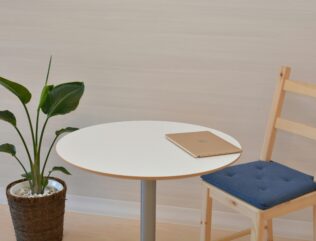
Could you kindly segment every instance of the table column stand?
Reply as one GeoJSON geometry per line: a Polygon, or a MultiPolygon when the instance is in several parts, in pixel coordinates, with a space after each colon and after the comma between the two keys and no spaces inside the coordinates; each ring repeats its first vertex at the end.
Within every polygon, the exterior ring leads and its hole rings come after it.
{"type": "Polygon", "coordinates": [[[141,180],[141,241],[155,241],[156,229],[156,180],[141,180]]]}

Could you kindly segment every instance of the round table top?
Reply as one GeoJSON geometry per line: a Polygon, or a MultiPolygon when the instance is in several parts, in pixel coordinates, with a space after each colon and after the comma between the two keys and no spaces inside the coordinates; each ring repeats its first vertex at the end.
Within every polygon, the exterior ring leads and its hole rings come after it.
{"type": "Polygon", "coordinates": [[[69,134],[58,141],[56,148],[58,155],[69,163],[75,166],[85,170],[105,175],[123,178],[137,179],[146,180],[144,179],[155,180],[179,178],[206,174],[225,167],[239,159],[241,153],[209,157],[199,158],[195,158],[165,138],[165,134],[172,133],[202,131],[209,131],[217,135],[236,146],[241,147],[238,141],[232,137],[220,131],[197,125],[176,122],[160,121],[125,121],[102,124],[84,128],[69,134]]]}

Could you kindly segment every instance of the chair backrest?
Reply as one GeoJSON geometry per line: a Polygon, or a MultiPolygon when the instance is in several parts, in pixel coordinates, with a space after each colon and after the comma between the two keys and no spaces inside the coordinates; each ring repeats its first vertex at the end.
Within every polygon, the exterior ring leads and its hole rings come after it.
{"type": "Polygon", "coordinates": [[[263,146],[260,158],[262,160],[271,160],[272,156],[273,148],[275,141],[277,129],[306,137],[311,139],[316,140],[316,128],[300,123],[288,120],[281,117],[281,114],[286,92],[291,92],[297,94],[314,97],[316,98],[316,84],[304,83],[300,81],[289,80],[291,69],[290,67],[282,67],[279,80],[276,88],[275,93],[273,100],[272,108],[266,132],[263,146]]]}

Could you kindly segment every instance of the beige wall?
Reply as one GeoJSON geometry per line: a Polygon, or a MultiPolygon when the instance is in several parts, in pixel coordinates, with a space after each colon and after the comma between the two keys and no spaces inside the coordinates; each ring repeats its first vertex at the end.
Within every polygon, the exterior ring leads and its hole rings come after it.
{"type": "MultiPolygon", "coordinates": [[[[57,83],[65,81],[81,80],[86,83],[86,91],[80,107],[74,114],[64,117],[56,117],[49,125],[49,132],[68,125],[82,127],[98,123],[124,120],[151,119],[191,122],[219,129],[237,137],[244,147],[243,161],[254,160],[258,157],[276,78],[280,65],[291,65],[294,70],[293,77],[315,82],[316,70],[316,2],[312,0],[301,1],[279,0],[258,1],[248,0],[214,0],[84,0],[24,1],[0,0],[0,75],[21,82],[27,86],[38,96],[45,76],[49,55],[54,54],[51,82],[57,83]]],[[[139,200],[139,184],[135,181],[128,181],[92,175],[66,165],[54,154],[50,165],[61,164],[69,167],[74,176],[66,178],[72,194],[127,200],[139,200]]],[[[159,183],[159,204],[198,208],[200,203],[199,178],[175,181],[164,181],[159,183]]],[[[279,151],[275,152],[279,160],[292,160],[290,164],[310,173],[316,170],[314,142],[282,134],[278,143],[279,151]],[[302,142],[298,147],[293,146],[297,140],[302,142]]],[[[294,111],[300,112],[295,118],[304,119],[309,118],[311,124],[316,122],[315,102],[290,96],[285,115],[294,116],[294,111]],[[306,102],[308,109],[304,111],[306,102]]],[[[1,154],[0,187],[19,177],[21,171],[11,158],[1,154]]],[[[21,127],[26,127],[22,110],[13,96],[0,87],[0,109],[9,109],[15,112],[21,127]]],[[[0,122],[0,141],[18,143],[13,130],[0,122]]],[[[310,217],[302,213],[294,216],[304,220],[310,217]]],[[[44,141],[47,147],[52,134],[44,141]]],[[[17,143],[18,151],[22,153],[22,146],[17,143]]]]}

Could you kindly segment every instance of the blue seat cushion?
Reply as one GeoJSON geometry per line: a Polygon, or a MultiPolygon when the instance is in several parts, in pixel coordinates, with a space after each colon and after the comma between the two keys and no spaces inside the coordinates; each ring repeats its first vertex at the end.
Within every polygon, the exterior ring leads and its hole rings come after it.
{"type": "Polygon", "coordinates": [[[202,179],[206,182],[252,205],[260,209],[267,209],[279,204],[316,190],[316,184],[311,176],[288,167],[276,162],[270,161],[259,161],[258,161],[232,166],[208,175],[203,175],[202,179]]]}

